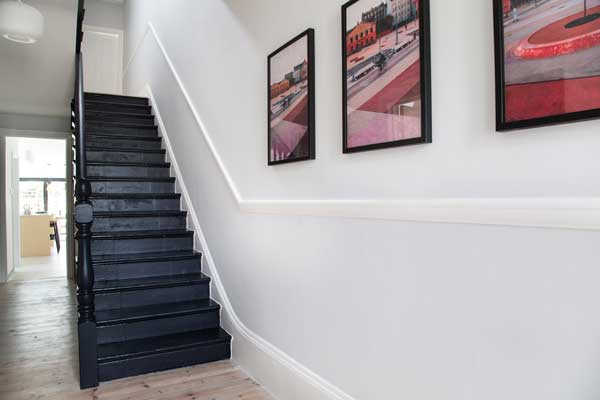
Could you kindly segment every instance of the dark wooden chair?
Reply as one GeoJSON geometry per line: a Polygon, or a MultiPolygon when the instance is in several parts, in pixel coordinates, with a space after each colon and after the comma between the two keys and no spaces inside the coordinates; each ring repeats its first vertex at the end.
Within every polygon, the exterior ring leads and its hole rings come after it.
{"type": "Polygon", "coordinates": [[[60,253],[60,237],[58,227],[58,223],[55,219],[55,221],[50,221],[50,226],[53,230],[53,234],[50,234],[50,240],[54,240],[56,245],[57,253],[60,253]]]}

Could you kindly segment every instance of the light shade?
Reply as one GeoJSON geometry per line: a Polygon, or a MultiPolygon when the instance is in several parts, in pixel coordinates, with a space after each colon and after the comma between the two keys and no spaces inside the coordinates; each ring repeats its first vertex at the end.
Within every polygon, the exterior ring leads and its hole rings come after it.
{"type": "Polygon", "coordinates": [[[19,1],[2,1],[0,4],[0,34],[5,38],[12,41],[22,43],[34,43],[42,37],[44,29],[44,16],[35,8],[19,1]]]}

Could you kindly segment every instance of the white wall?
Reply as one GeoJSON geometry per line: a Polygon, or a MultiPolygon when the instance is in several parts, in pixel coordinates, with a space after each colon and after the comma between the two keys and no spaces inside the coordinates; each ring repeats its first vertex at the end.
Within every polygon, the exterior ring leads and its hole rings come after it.
{"type": "Polygon", "coordinates": [[[98,26],[114,29],[124,29],[124,11],[123,4],[117,2],[113,2],[105,0],[85,0],[85,7],[86,11],[85,18],[85,22],[87,25],[98,26]]]}
{"type": "Polygon", "coordinates": [[[70,131],[70,119],[68,114],[61,116],[31,115],[33,114],[0,114],[0,128],[21,130],[38,131],[60,131],[65,132],[70,131]]]}
{"type": "MultiPolygon", "coordinates": [[[[368,400],[411,399],[591,399],[600,395],[600,379],[596,376],[600,322],[594,317],[599,296],[595,283],[600,276],[595,260],[600,233],[591,231],[389,221],[309,216],[248,214],[241,211],[210,149],[213,144],[241,199],[350,199],[580,197],[584,199],[599,195],[596,148],[600,143],[597,121],[505,134],[494,133],[492,2],[432,2],[433,144],[350,155],[341,155],[340,1],[224,0],[127,0],[125,12],[126,60],[132,59],[125,78],[126,91],[136,95],[149,85],[163,120],[194,211],[206,236],[209,250],[234,310],[247,328],[331,384],[330,393],[310,391],[275,362],[264,361],[252,350],[246,336],[236,334],[234,357],[281,399],[352,398],[368,400]],[[266,54],[309,26],[316,28],[317,96],[317,160],[276,167],[266,167],[266,54]],[[146,24],[150,20],[168,59],[146,24]],[[204,131],[197,125],[193,109],[204,124],[204,131]]],[[[236,330],[235,315],[225,314],[226,327],[236,330]]]]}

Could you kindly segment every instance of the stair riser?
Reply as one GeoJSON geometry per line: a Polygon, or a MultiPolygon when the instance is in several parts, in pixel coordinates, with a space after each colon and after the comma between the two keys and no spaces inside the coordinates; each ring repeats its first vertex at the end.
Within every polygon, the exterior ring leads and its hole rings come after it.
{"type": "Polygon", "coordinates": [[[132,193],[174,193],[174,182],[112,182],[99,181],[95,182],[92,182],[92,193],[117,193],[121,194],[132,193]]]}
{"type": "Polygon", "coordinates": [[[175,275],[189,274],[201,272],[201,258],[150,262],[121,264],[103,264],[94,266],[95,279],[99,281],[104,280],[131,279],[175,275]]]}
{"type": "Polygon", "coordinates": [[[105,165],[101,166],[95,165],[88,165],[87,170],[88,176],[93,177],[93,176],[110,177],[142,177],[165,178],[170,176],[170,168],[168,167],[133,166],[127,166],[105,165]]]}
{"type": "Polygon", "coordinates": [[[193,250],[193,237],[189,237],[146,238],[132,239],[122,238],[117,240],[109,239],[92,239],[92,255],[106,255],[113,254],[155,252],[191,250],[193,250]]]}
{"type": "Polygon", "coordinates": [[[189,332],[219,327],[220,323],[220,315],[218,310],[176,317],[155,319],[138,322],[133,322],[116,325],[104,326],[98,326],[98,344],[102,344],[153,337],[171,334],[189,332]]]}
{"type": "Polygon", "coordinates": [[[104,218],[95,217],[92,228],[92,232],[125,231],[159,230],[164,229],[185,229],[187,224],[185,216],[155,216],[153,217],[119,217],[104,218]]]}
{"type": "Polygon", "coordinates": [[[172,211],[176,211],[180,209],[181,202],[179,198],[167,198],[163,199],[159,198],[154,199],[148,198],[150,199],[92,199],[92,204],[95,211],[172,211]]]}
{"type": "Polygon", "coordinates": [[[123,104],[148,105],[149,105],[148,99],[142,98],[137,98],[117,96],[101,94],[96,94],[86,93],[84,99],[89,100],[105,102],[111,102],[123,104]]]}
{"type": "Polygon", "coordinates": [[[210,294],[208,283],[194,285],[174,287],[121,292],[105,294],[97,294],[95,298],[96,311],[116,309],[127,307],[132,307],[154,305],[177,302],[201,300],[209,298],[210,294]]]}
{"type": "Polygon", "coordinates": [[[109,136],[110,138],[138,140],[138,138],[142,139],[147,138],[158,138],[158,134],[155,130],[149,129],[143,129],[138,131],[130,132],[121,132],[114,128],[100,129],[102,128],[86,128],[86,134],[93,135],[98,135],[109,136]]]}
{"type": "Polygon", "coordinates": [[[87,138],[86,143],[88,147],[105,147],[117,149],[137,149],[160,150],[162,145],[160,141],[150,141],[140,140],[129,138],[117,138],[97,137],[91,136],[87,138]]]}
{"type": "Polygon", "coordinates": [[[99,381],[106,381],[125,377],[178,368],[227,359],[231,358],[231,348],[230,343],[221,343],[197,348],[166,353],[125,360],[102,364],[99,365],[99,381]]]}
{"type": "Polygon", "coordinates": [[[135,114],[144,115],[151,115],[151,107],[138,107],[129,105],[105,103],[105,104],[92,103],[86,102],[85,107],[86,112],[91,111],[100,111],[115,112],[135,114]]]}
{"type": "Polygon", "coordinates": [[[154,117],[150,115],[142,115],[138,114],[134,115],[125,115],[101,113],[87,112],[86,109],[85,120],[86,123],[105,122],[110,122],[130,124],[143,125],[154,126],[154,117]]]}
{"type": "Polygon", "coordinates": [[[94,133],[109,133],[125,135],[133,135],[147,137],[156,137],[158,134],[157,128],[152,126],[153,124],[147,125],[150,127],[131,127],[121,126],[107,125],[100,123],[96,123],[90,124],[86,123],[86,132],[91,134],[94,133]]]}
{"type": "Polygon", "coordinates": [[[116,162],[136,162],[159,163],[165,161],[165,153],[151,153],[129,152],[107,151],[88,151],[86,153],[87,157],[87,161],[93,162],[93,161],[116,162]]]}

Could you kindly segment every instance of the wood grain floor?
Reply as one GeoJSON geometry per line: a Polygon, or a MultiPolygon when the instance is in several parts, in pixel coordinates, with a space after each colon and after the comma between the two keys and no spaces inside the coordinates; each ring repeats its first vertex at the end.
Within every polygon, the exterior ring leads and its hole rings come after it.
{"type": "Polygon", "coordinates": [[[229,361],[215,363],[129,378],[102,384],[94,390],[80,391],[78,385],[76,320],[76,301],[73,288],[65,278],[24,282],[11,282],[0,285],[0,399],[5,400],[205,400],[272,400],[265,390],[245,375],[239,368],[229,361]]]}

